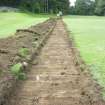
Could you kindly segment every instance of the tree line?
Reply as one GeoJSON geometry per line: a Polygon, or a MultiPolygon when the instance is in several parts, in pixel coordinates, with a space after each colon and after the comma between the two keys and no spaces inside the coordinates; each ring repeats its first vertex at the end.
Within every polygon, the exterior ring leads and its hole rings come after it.
{"type": "Polygon", "coordinates": [[[105,0],[96,0],[96,4],[95,13],[98,15],[105,15],[105,0]]]}
{"type": "Polygon", "coordinates": [[[70,14],[81,15],[98,15],[102,16],[105,15],[105,0],[76,0],[75,5],[76,6],[70,6],[70,11],[69,12],[70,14]]]}
{"type": "Polygon", "coordinates": [[[17,7],[25,11],[28,11],[36,13],[57,13],[59,11],[64,11],[62,12],[66,14],[69,13],[69,0],[0,0],[0,6],[8,6],[17,7]]]}
{"type": "Polygon", "coordinates": [[[105,15],[105,0],[76,0],[75,5],[76,6],[70,6],[70,4],[69,0],[0,0],[0,6],[10,6],[18,8],[22,9],[20,10],[29,11],[35,13],[58,13],[58,11],[62,11],[64,14],[68,14],[83,15],[101,15],[99,16],[103,15],[101,16],[105,15]]]}

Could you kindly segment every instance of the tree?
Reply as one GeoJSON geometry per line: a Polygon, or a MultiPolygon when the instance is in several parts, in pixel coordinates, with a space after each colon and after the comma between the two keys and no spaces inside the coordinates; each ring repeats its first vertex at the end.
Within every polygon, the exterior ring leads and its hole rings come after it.
{"type": "Polygon", "coordinates": [[[18,4],[19,6],[20,0],[0,0],[0,6],[11,6],[16,7],[18,4]]]}
{"type": "Polygon", "coordinates": [[[94,14],[94,9],[95,5],[94,1],[88,0],[76,0],[75,7],[76,14],[81,15],[90,15],[94,14]]]}
{"type": "Polygon", "coordinates": [[[95,11],[96,15],[105,15],[105,0],[96,0],[96,7],[95,11]]]}
{"type": "Polygon", "coordinates": [[[69,14],[73,15],[76,15],[75,7],[74,6],[70,6],[69,13],[69,14]]]}
{"type": "Polygon", "coordinates": [[[21,8],[23,10],[25,10],[36,13],[57,13],[59,11],[63,11],[64,14],[67,14],[69,11],[69,0],[0,0],[0,6],[10,6],[15,7],[13,6],[21,8]]]}
{"type": "Polygon", "coordinates": [[[69,4],[69,0],[49,0],[49,12],[56,13],[59,11],[61,11],[65,14],[69,13],[69,6],[70,8],[69,4]]]}

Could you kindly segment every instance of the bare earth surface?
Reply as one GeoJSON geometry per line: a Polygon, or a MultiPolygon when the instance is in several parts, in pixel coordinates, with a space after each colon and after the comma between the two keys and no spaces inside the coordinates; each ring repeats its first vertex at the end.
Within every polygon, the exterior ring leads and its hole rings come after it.
{"type": "Polygon", "coordinates": [[[105,103],[102,101],[97,88],[95,88],[93,84],[89,75],[85,73],[83,73],[79,70],[77,68],[74,63],[73,58],[74,60],[72,50],[67,40],[67,33],[61,20],[58,20],[56,27],[52,33],[46,45],[44,46],[40,55],[38,58],[39,59],[39,63],[37,65],[33,65],[29,73],[28,72],[28,76],[27,80],[23,81],[22,82],[18,87],[17,85],[17,90],[15,94],[11,98],[9,103],[7,104],[12,105],[105,105],[105,103]]]}

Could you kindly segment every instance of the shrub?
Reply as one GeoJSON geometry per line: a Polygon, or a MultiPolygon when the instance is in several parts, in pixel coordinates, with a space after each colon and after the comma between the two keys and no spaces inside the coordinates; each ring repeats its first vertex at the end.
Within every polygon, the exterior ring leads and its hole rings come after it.
{"type": "Polygon", "coordinates": [[[11,67],[11,70],[12,74],[17,75],[20,73],[21,73],[22,69],[22,64],[20,63],[18,63],[16,64],[11,67]]]}
{"type": "Polygon", "coordinates": [[[19,74],[18,77],[19,80],[25,80],[26,78],[26,74],[22,72],[22,73],[19,74]]]}
{"type": "Polygon", "coordinates": [[[29,49],[27,48],[21,48],[19,51],[19,55],[23,57],[27,57],[25,56],[29,55],[29,49]]]}
{"type": "Polygon", "coordinates": [[[23,80],[27,78],[26,77],[25,73],[23,73],[23,71],[22,64],[20,63],[18,63],[14,65],[11,67],[11,72],[16,78],[17,79],[23,80]]]}
{"type": "Polygon", "coordinates": [[[0,70],[0,77],[3,73],[2,70],[0,70]]]}

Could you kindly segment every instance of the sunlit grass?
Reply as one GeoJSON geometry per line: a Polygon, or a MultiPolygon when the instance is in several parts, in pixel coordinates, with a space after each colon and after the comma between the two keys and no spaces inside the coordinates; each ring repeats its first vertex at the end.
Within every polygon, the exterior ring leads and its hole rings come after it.
{"type": "Polygon", "coordinates": [[[41,22],[45,21],[48,17],[49,16],[43,15],[37,15],[33,14],[29,13],[31,14],[27,13],[29,14],[25,13],[21,13],[11,12],[5,12],[7,13],[0,12],[0,38],[4,38],[12,35],[15,33],[16,29],[24,28],[28,28],[29,26],[34,25],[41,22]]]}
{"type": "Polygon", "coordinates": [[[97,79],[98,83],[102,86],[105,87],[105,17],[88,16],[68,16],[64,18],[64,20],[66,23],[68,27],[68,28],[71,32],[71,33],[73,36],[75,40],[76,46],[78,47],[82,57],[85,61],[90,67],[91,73],[92,73],[94,78],[97,79]]]}

